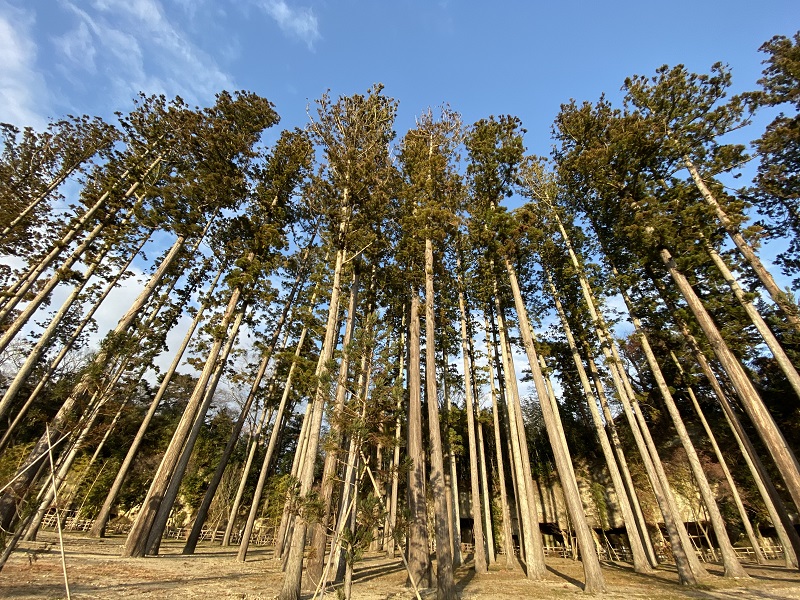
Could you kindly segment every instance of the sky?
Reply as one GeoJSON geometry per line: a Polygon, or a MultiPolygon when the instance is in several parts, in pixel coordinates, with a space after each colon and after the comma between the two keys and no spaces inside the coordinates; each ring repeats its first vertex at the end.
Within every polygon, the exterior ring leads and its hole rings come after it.
{"type": "MultiPolygon", "coordinates": [[[[660,65],[684,63],[691,71],[706,72],[717,60],[731,65],[735,92],[755,89],[762,67],[759,46],[774,35],[792,36],[800,25],[800,4],[797,0],[727,1],[673,0],[669,2],[625,1],[584,1],[362,0],[0,0],[0,122],[42,129],[48,121],[69,114],[87,114],[113,120],[115,111],[130,111],[137,93],[179,95],[190,105],[209,106],[219,91],[249,90],[270,99],[281,116],[281,128],[304,127],[317,99],[328,89],[333,96],[363,93],[376,82],[385,85],[385,94],[400,101],[395,129],[400,137],[426,108],[448,103],[468,124],[491,115],[518,115],[527,131],[527,150],[545,156],[551,151],[550,129],[561,104],[573,99],[594,102],[604,93],[614,101],[625,78],[635,74],[652,75],[660,65]]],[[[120,288],[118,300],[111,299],[98,317],[100,334],[114,327],[119,309],[130,302],[130,292],[120,288]]],[[[760,136],[767,119],[743,134],[749,140],[760,136]]],[[[170,335],[173,348],[182,335],[180,326],[170,335]]]]}
{"type": "Polygon", "coordinates": [[[41,128],[48,120],[70,114],[91,114],[113,119],[113,112],[129,110],[137,93],[179,95],[192,105],[209,106],[219,90],[249,90],[272,100],[282,118],[281,128],[306,125],[308,107],[329,88],[334,96],[365,92],[373,83],[384,83],[386,94],[400,101],[396,129],[401,136],[424,109],[448,102],[469,123],[490,115],[511,114],[519,116],[527,130],[526,143],[531,153],[549,154],[550,128],[561,104],[572,99],[595,101],[605,91],[613,100],[627,75],[652,74],[659,65],[682,63],[701,73],[720,60],[733,69],[735,92],[754,88],[762,67],[758,46],[776,34],[791,36],[800,24],[800,2],[776,0],[726,2],[674,0],[670,2],[622,1],[540,1],[372,0],[0,0],[0,121],[41,128]]]}

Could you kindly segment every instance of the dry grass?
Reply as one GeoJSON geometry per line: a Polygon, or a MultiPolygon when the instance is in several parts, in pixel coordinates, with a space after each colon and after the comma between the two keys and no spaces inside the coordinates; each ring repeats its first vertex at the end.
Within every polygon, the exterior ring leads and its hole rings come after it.
{"type": "MultiPolygon", "coordinates": [[[[124,538],[114,537],[96,541],[79,534],[68,534],[65,540],[67,566],[72,596],[76,599],[101,598],[115,599],[128,598],[162,600],[192,598],[270,599],[276,597],[282,578],[279,566],[271,559],[271,550],[260,548],[252,550],[246,563],[236,562],[234,549],[223,549],[216,545],[200,544],[197,555],[181,556],[182,542],[164,540],[161,556],[138,559],[123,559],[118,555],[124,538]]],[[[659,600],[675,598],[718,600],[767,600],[800,599],[800,572],[786,570],[779,562],[763,567],[745,564],[752,579],[745,581],[724,579],[719,565],[709,565],[712,579],[700,588],[688,588],[678,585],[675,570],[666,565],[651,576],[637,575],[624,563],[605,563],[606,598],[617,600],[659,600]]],[[[548,559],[549,576],[546,581],[528,582],[519,571],[505,571],[494,565],[488,575],[476,577],[467,564],[456,571],[456,580],[463,600],[486,600],[500,598],[583,598],[581,564],[567,559],[548,559]]],[[[65,594],[56,538],[52,532],[44,532],[38,542],[27,544],[12,556],[0,576],[0,598],[25,600],[64,598],[65,594]]],[[[353,592],[354,600],[405,600],[414,597],[404,585],[405,573],[400,559],[388,560],[381,554],[368,555],[357,567],[353,592]]],[[[422,597],[434,598],[433,590],[426,590],[422,597]]],[[[325,598],[337,598],[334,590],[325,598]]]]}

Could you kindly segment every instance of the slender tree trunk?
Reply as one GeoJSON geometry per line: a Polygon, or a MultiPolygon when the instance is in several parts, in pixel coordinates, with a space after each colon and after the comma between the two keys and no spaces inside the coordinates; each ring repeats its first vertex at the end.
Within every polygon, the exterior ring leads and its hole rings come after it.
{"type": "MultiPolygon", "coordinates": [[[[489,332],[489,317],[485,315],[485,337],[488,358],[487,363],[492,401],[493,422],[494,430],[498,484],[500,489],[503,524],[503,543],[507,569],[513,569],[517,566],[511,521],[511,516],[506,487],[506,481],[503,457],[499,405],[497,390],[494,384],[494,370],[492,365],[497,365],[499,361],[495,351],[495,344],[492,343],[489,332]]],[[[513,463],[510,469],[514,470],[513,463]]],[[[498,374],[498,382],[500,378],[498,374]]]]}
{"type": "MultiPolygon", "coordinates": [[[[134,557],[144,556],[147,551],[148,538],[176,464],[179,461],[184,441],[192,427],[196,416],[205,398],[205,390],[216,367],[216,360],[224,343],[224,337],[219,337],[214,341],[208,357],[187,405],[156,473],[140,510],[128,535],[123,550],[123,556],[134,557]]],[[[236,288],[232,292],[221,323],[220,328],[226,335],[231,322],[236,314],[242,289],[236,288]]]]}
{"type": "MultiPolygon", "coordinates": [[[[461,347],[463,360],[468,439],[470,474],[470,484],[473,524],[474,546],[474,563],[475,573],[484,574],[488,572],[486,549],[482,520],[483,512],[481,508],[480,482],[473,397],[474,397],[471,381],[472,368],[468,346],[467,317],[460,263],[458,267],[459,281],[459,306],[461,337],[461,347]]],[[[483,445],[481,438],[480,443],[481,453],[483,445]]]]}
{"type": "Polygon", "coordinates": [[[434,499],[437,568],[437,600],[455,600],[457,596],[453,576],[453,558],[450,549],[450,531],[449,522],[450,518],[445,499],[445,488],[443,454],[441,438],[436,376],[434,297],[433,272],[433,247],[431,238],[425,238],[425,277],[426,285],[425,300],[426,330],[426,401],[428,409],[429,447],[430,466],[429,479],[434,499]]]}
{"type": "Polygon", "coordinates": [[[800,565],[798,558],[800,554],[800,536],[780,496],[736,414],[733,410],[727,398],[723,397],[721,404],[728,423],[732,430],[764,502],[784,551],[785,562],[787,567],[797,569],[800,565]]]}
{"type": "MultiPolygon", "coordinates": [[[[477,424],[478,450],[478,457],[481,492],[482,496],[483,508],[481,517],[484,520],[483,527],[488,562],[487,569],[488,572],[488,564],[494,564],[496,559],[492,521],[490,492],[488,482],[488,466],[486,460],[485,446],[482,421],[478,417],[477,424]]],[[[480,413],[480,406],[478,410],[480,413]]]]}
{"type": "MultiPolygon", "coordinates": [[[[0,527],[8,531],[16,513],[17,500],[25,497],[29,488],[34,482],[39,469],[37,464],[49,449],[48,438],[43,435],[18,470],[15,481],[0,498],[0,527]]],[[[114,331],[116,335],[124,333],[132,324],[156,288],[183,245],[185,238],[179,237],[147,284],[128,311],[119,321],[114,331]]],[[[59,438],[67,425],[70,413],[89,388],[93,379],[92,374],[87,374],[78,383],[50,423],[51,432],[59,438]]],[[[92,363],[101,367],[110,361],[106,351],[100,351],[92,363]]]]}
{"type": "Polygon", "coordinates": [[[665,247],[660,252],[661,258],[712,346],[713,350],[729,377],[747,413],[776,464],[796,507],[800,508],[800,465],[766,407],[738,361],[730,350],[686,278],[679,270],[670,253],[665,247]]]}
{"type": "Polygon", "coordinates": [[[800,375],[794,366],[777,339],[753,304],[746,297],[744,292],[723,260],[711,244],[706,241],[706,249],[713,261],[763,339],[796,394],[800,397],[800,375]]]}
{"type": "Polygon", "coordinates": [[[223,348],[218,350],[215,342],[209,358],[215,365],[212,375],[206,383],[202,402],[195,415],[192,425],[183,442],[179,458],[172,469],[168,484],[161,498],[158,510],[148,533],[146,553],[153,555],[158,555],[162,536],[178,494],[185,472],[191,458],[192,452],[205,421],[205,417],[211,405],[218,385],[237,337],[239,329],[245,315],[246,309],[244,305],[237,313],[229,332],[223,348]]]}
{"type": "MultiPolygon", "coordinates": [[[[239,510],[246,486],[249,475],[261,437],[261,433],[265,426],[268,426],[271,421],[274,412],[272,408],[268,409],[264,407],[255,430],[251,435],[249,442],[249,449],[246,461],[243,468],[236,494],[231,507],[228,520],[221,544],[224,547],[230,546],[232,533],[237,520],[239,510]]],[[[272,389],[272,383],[269,388],[272,389]]]]}
{"type": "MultiPolygon", "coordinates": [[[[635,516],[635,523],[638,528],[650,565],[655,568],[659,565],[650,537],[646,519],[643,513],[635,485],[632,478],[621,442],[619,437],[614,419],[609,408],[608,402],[600,376],[588,343],[584,339],[584,347],[589,370],[605,421],[605,426],[610,438],[619,469],[623,479],[629,502],[635,516]]],[[[653,481],[656,475],[647,470],[649,480],[653,481]]]]}
{"type": "MultiPolygon", "coordinates": [[[[516,569],[517,561],[515,557],[514,539],[511,524],[511,510],[508,503],[508,494],[506,487],[505,467],[503,463],[503,450],[500,421],[501,420],[498,393],[494,383],[495,375],[493,365],[499,366],[500,359],[497,355],[496,346],[489,334],[489,316],[484,313],[484,321],[487,357],[487,365],[489,377],[489,387],[492,398],[492,421],[494,426],[495,452],[495,459],[497,463],[497,478],[500,489],[500,503],[503,520],[503,552],[506,557],[506,569],[516,569]]],[[[513,453],[508,452],[509,461],[513,461],[513,453]]],[[[500,381],[500,376],[498,372],[496,380],[500,381]]],[[[514,471],[513,462],[510,469],[514,471]]]]}
{"type": "MultiPolygon", "coordinates": [[[[747,535],[755,554],[757,563],[760,564],[766,564],[766,560],[739,493],[735,482],[725,459],[707,420],[703,412],[692,387],[687,385],[687,391],[697,415],[702,425],[711,444],[718,462],[724,474],[747,535]]],[[[682,374],[683,370],[674,353],[671,353],[673,360],[682,374]]]]}
{"type": "MultiPolygon", "coordinates": [[[[389,535],[387,546],[387,555],[392,558],[394,557],[396,541],[396,532],[399,479],[400,453],[402,426],[401,428],[401,419],[403,399],[403,394],[397,394],[395,426],[395,441],[393,449],[393,455],[391,473],[391,493],[388,513],[387,528],[389,535]]],[[[406,316],[404,311],[402,321],[400,339],[400,347],[398,379],[402,384],[402,379],[405,368],[406,345],[405,322],[406,316]]]]}
{"type": "Polygon", "coordinates": [[[101,509],[94,522],[90,532],[91,537],[105,537],[105,529],[115,502],[149,427],[151,421],[154,416],[179,365],[195,331],[201,320],[204,313],[210,302],[210,297],[223,271],[223,267],[221,266],[206,293],[206,300],[202,302],[170,366],[163,376],[157,392],[150,405],[118,471],[101,509]]]}
{"type": "MultiPolygon", "coordinates": [[[[54,191],[64,183],[83,163],[87,161],[95,154],[102,149],[110,146],[114,141],[105,136],[102,143],[92,148],[90,152],[84,152],[75,160],[70,164],[61,168],[58,175],[49,182],[44,190],[30,200],[26,207],[0,232],[0,240],[5,239],[12,230],[21,222],[54,191]]],[[[127,176],[127,171],[123,178],[127,176]]]]}
{"type": "MultiPolygon", "coordinates": [[[[365,462],[363,450],[363,439],[360,433],[350,436],[343,486],[340,502],[340,510],[335,530],[345,530],[340,525],[347,526],[351,534],[355,532],[355,517],[357,513],[357,493],[360,482],[359,467],[359,457],[365,462]]],[[[369,389],[371,384],[374,343],[362,354],[358,382],[356,386],[357,393],[352,404],[361,405],[360,415],[362,422],[365,418],[369,389]]],[[[352,547],[346,553],[342,547],[342,540],[340,535],[337,539],[333,539],[331,546],[331,566],[336,566],[335,575],[336,581],[346,580],[346,570],[352,571],[352,547]]],[[[377,498],[381,504],[385,506],[385,498],[379,489],[375,489],[377,498]]],[[[322,581],[322,592],[326,583],[322,581]]]]}
{"type": "MultiPolygon", "coordinates": [[[[449,486],[446,486],[446,496],[451,526],[451,547],[453,559],[453,567],[457,569],[463,562],[461,547],[461,535],[459,491],[455,454],[448,439],[447,446],[448,450],[447,454],[449,471],[449,486]]],[[[447,378],[448,361],[447,356],[447,349],[443,345],[442,350],[443,379],[442,383],[445,408],[449,416],[452,411],[452,405],[447,378]]],[[[449,424],[445,431],[445,436],[448,437],[451,427],[449,424]]]]}
{"type": "Polygon", "coordinates": [[[428,542],[426,491],[424,471],[424,451],[422,443],[421,400],[420,354],[420,320],[419,313],[420,301],[416,290],[412,288],[409,322],[409,353],[407,382],[409,397],[407,454],[413,461],[413,465],[409,468],[407,485],[409,517],[408,532],[408,553],[409,577],[418,587],[430,587],[431,569],[428,542]]]}
{"type": "Polygon", "coordinates": [[[718,542],[722,556],[726,576],[736,578],[749,578],[737,558],[731,542],[726,531],[723,518],[719,510],[717,503],[699,459],[668,386],[648,339],[635,312],[626,291],[620,288],[621,293],[626,304],[633,324],[639,337],[641,346],[672,421],[681,444],[686,453],[691,471],[697,484],[718,542]]]}
{"type": "Polygon", "coordinates": [[[675,313],[674,306],[667,302],[697,362],[715,394],[747,465],[755,482],[783,548],[787,567],[798,568],[798,555],[800,555],[800,538],[786,509],[759,456],[742,426],[715,374],[683,319],[675,313]]]}
{"type": "MultiPolygon", "coordinates": [[[[4,322],[11,312],[30,290],[38,279],[58,257],[79,235],[86,225],[88,225],[105,203],[111,192],[105,192],[95,203],[80,216],[76,217],[51,251],[25,274],[10,288],[5,291],[7,297],[0,310],[0,323],[4,322]]],[[[128,200],[134,193],[141,183],[141,179],[132,184],[122,196],[123,201],[128,200]]],[[[159,155],[148,167],[142,176],[142,180],[162,161],[162,155],[159,155]]]]}
{"type": "MultiPolygon", "coordinates": [[[[0,352],[6,349],[10,343],[36,312],[50,297],[53,291],[66,275],[70,273],[74,265],[79,261],[108,226],[105,222],[101,221],[86,235],[48,280],[38,288],[34,297],[27,301],[25,307],[8,326],[0,338],[0,352]]],[[[105,257],[114,241],[114,235],[110,234],[111,239],[106,242],[91,262],[86,272],[85,281],[90,277],[105,257]]],[[[116,230],[122,230],[129,222],[136,208],[131,208],[116,230]]],[[[78,294],[74,292],[68,299],[74,301],[78,294]]],[[[2,417],[3,405],[0,401],[0,417],[2,417]]]]}
{"type": "Polygon", "coordinates": [[[495,305],[505,385],[507,392],[507,409],[513,468],[516,474],[517,498],[521,534],[526,566],[526,574],[529,579],[540,579],[546,576],[546,570],[544,553],[539,525],[538,509],[535,501],[527,440],[519,406],[520,401],[517,386],[517,380],[509,343],[506,323],[503,309],[500,303],[497,283],[495,279],[495,305]]]}
{"type": "MultiPolygon", "coordinates": [[[[274,555],[274,559],[283,559],[283,568],[285,568],[285,562],[288,556],[285,552],[285,546],[291,536],[293,529],[294,513],[295,507],[292,502],[292,494],[287,490],[287,496],[278,530],[274,555]]],[[[291,472],[291,491],[296,491],[298,487],[296,483],[308,443],[313,403],[307,403],[306,411],[304,415],[293,461],[291,472]]],[[[269,468],[262,465],[262,470],[269,468]]],[[[255,510],[251,505],[251,511],[255,510]]],[[[249,544],[249,536],[247,539],[249,544]]],[[[242,542],[244,543],[244,536],[242,542]]]]}
{"type": "MultiPolygon", "coordinates": [[[[149,238],[147,235],[142,240],[136,250],[130,254],[128,261],[124,265],[109,282],[90,310],[83,316],[80,322],[46,370],[24,404],[15,413],[14,419],[0,440],[0,453],[4,450],[8,443],[12,434],[55,371],[90,321],[94,314],[111,291],[117,284],[149,238]]],[[[60,322],[89,280],[86,272],[81,286],[76,287],[73,291],[75,298],[70,297],[65,301],[57,314],[42,334],[23,365],[19,370],[0,401],[0,405],[5,404],[11,404],[49,344],[57,330],[60,322]]],[[[0,413],[5,411],[0,408],[0,413]]]]}
{"type": "Polygon", "coordinates": [[[358,307],[360,276],[357,266],[353,274],[344,335],[342,342],[342,353],[336,385],[336,391],[329,434],[330,438],[324,462],[320,493],[322,504],[322,513],[319,520],[311,526],[311,551],[306,568],[306,576],[316,588],[322,577],[323,568],[329,528],[333,529],[330,522],[334,483],[338,467],[339,447],[342,442],[340,430],[347,390],[347,378],[349,369],[350,347],[356,322],[356,311],[358,307]]]}
{"type": "MultiPolygon", "coordinates": [[[[73,287],[72,291],[62,304],[57,313],[53,316],[48,325],[40,335],[36,343],[29,353],[24,364],[19,368],[0,401],[0,420],[6,414],[20,389],[27,380],[29,375],[49,345],[64,318],[78,298],[99,266],[110,250],[110,246],[108,243],[104,248],[85,270],[79,284],[73,287]]],[[[10,330],[14,330],[8,341],[16,334],[24,322],[17,328],[17,319],[10,330]]],[[[139,246],[137,252],[148,238],[149,233],[139,246]]],[[[34,305],[33,301],[26,307],[25,312],[34,305]]],[[[58,273],[54,278],[58,281],[58,273]]],[[[39,307],[41,301],[33,310],[39,307]]]]}
{"type": "MultiPolygon", "coordinates": [[[[321,382],[315,392],[308,435],[308,444],[300,473],[299,482],[300,486],[299,493],[301,499],[307,497],[313,485],[315,460],[318,448],[325,401],[328,395],[328,385],[321,382]]],[[[279,595],[279,600],[298,600],[302,582],[303,558],[306,540],[307,524],[302,514],[294,518],[294,525],[283,585],[279,595]]],[[[341,288],[341,279],[345,256],[345,249],[337,250],[325,337],[320,353],[316,371],[317,381],[323,381],[328,372],[328,364],[332,358],[335,345],[335,338],[337,331],[336,322],[338,317],[341,288]]],[[[343,218],[340,229],[342,236],[346,230],[347,222],[343,218]]]]}
{"type": "Polygon", "coordinates": [[[707,573],[700,563],[693,550],[684,525],[680,518],[670,487],[646,424],[640,412],[636,410],[638,403],[616,352],[616,348],[600,315],[597,310],[589,284],[566,231],[556,212],[552,213],[558,226],[571,262],[577,273],[582,293],[606,361],[647,472],[667,529],[680,580],[687,585],[696,585],[699,578],[707,578],[707,573]]]}
{"type": "Polygon", "coordinates": [[[592,593],[601,592],[606,588],[591,530],[588,525],[576,481],[571,474],[572,468],[569,456],[565,453],[563,443],[559,436],[560,418],[548,401],[547,393],[542,373],[538,361],[532,333],[515,272],[510,260],[506,256],[505,265],[510,281],[523,342],[533,375],[535,387],[539,398],[550,443],[553,450],[557,469],[564,493],[571,521],[575,530],[582,557],[585,576],[584,591],[592,593]]]}
{"type": "MultiPolygon", "coordinates": [[[[87,465],[83,468],[81,473],[74,485],[71,493],[65,499],[63,504],[67,507],[71,507],[77,492],[99,456],[127,407],[128,403],[131,398],[130,396],[126,396],[121,403],[117,411],[108,426],[101,440],[98,444],[87,465]]],[[[142,367],[134,381],[141,379],[142,374],[147,367],[142,367]]]]}
{"type": "MultiPolygon", "coordinates": [[[[198,541],[210,507],[231,456],[239,439],[241,432],[257,394],[260,385],[276,347],[282,330],[301,282],[302,273],[299,273],[287,298],[280,316],[268,345],[264,352],[246,400],[241,410],[240,415],[233,427],[228,441],[213,475],[197,513],[191,530],[184,546],[183,554],[193,554],[198,541]]],[[[247,478],[245,473],[242,478],[247,478]]]]}
{"type": "Polygon", "coordinates": [[[52,474],[52,485],[44,487],[42,497],[38,499],[39,503],[33,519],[27,526],[27,530],[23,538],[26,542],[35,540],[42,522],[58,491],[63,485],[70,470],[89,433],[95,422],[105,401],[100,399],[91,410],[86,420],[80,424],[80,432],[73,443],[59,463],[57,472],[52,474]]]}
{"type": "Polygon", "coordinates": [[[633,558],[635,572],[643,573],[651,573],[652,569],[645,551],[641,535],[647,535],[646,528],[643,533],[636,525],[636,520],[626,490],[601,418],[599,413],[594,395],[579,351],[550,273],[546,272],[547,279],[551,294],[565,334],[587,402],[595,429],[612,481],[627,532],[633,558]]]}
{"type": "Polygon", "coordinates": [[[684,156],[683,160],[695,184],[705,200],[715,211],[718,219],[743,257],[751,267],[772,299],[784,314],[787,321],[796,331],[800,331],[800,318],[797,307],[778,286],[774,279],[758,257],[752,247],[744,238],[740,231],[714,197],[703,180],[694,164],[688,156],[684,156]]]}

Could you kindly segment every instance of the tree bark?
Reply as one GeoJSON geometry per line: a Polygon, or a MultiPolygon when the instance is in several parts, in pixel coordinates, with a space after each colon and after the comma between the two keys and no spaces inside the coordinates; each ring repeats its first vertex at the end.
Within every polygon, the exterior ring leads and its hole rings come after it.
{"type": "Polygon", "coordinates": [[[129,557],[140,557],[145,555],[148,549],[148,538],[173,472],[180,458],[184,441],[192,428],[195,418],[205,399],[205,390],[216,367],[216,360],[223,345],[231,322],[236,314],[242,291],[238,286],[232,291],[220,327],[226,334],[214,340],[207,359],[190,398],[152,482],[144,501],[125,542],[122,555],[129,557]]]}
{"type": "Polygon", "coordinates": [[[579,351],[550,273],[546,271],[546,275],[551,295],[554,301],[579,377],[590,412],[593,424],[609,471],[628,535],[635,571],[641,573],[651,573],[652,569],[645,552],[642,534],[647,535],[646,529],[642,532],[635,517],[610,443],[597,407],[596,401],[579,351]]]}
{"type": "Polygon", "coordinates": [[[413,465],[409,468],[407,485],[409,518],[407,547],[410,579],[418,586],[425,588],[430,587],[431,568],[429,550],[427,519],[424,453],[422,442],[420,353],[420,318],[419,313],[420,301],[416,290],[412,289],[409,322],[409,353],[407,382],[409,397],[407,454],[413,461],[413,465]]]}
{"type": "Polygon", "coordinates": [[[631,320],[639,337],[642,349],[683,448],[686,453],[691,471],[697,484],[720,548],[726,577],[741,578],[749,578],[738,559],[726,531],[724,521],[693,444],[687,431],[648,339],[636,314],[625,289],[619,288],[628,309],[631,320]]]}
{"type": "MultiPolygon", "coordinates": [[[[17,501],[25,497],[30,486],[34,483],[39,469],[38,464],[48,451],[49,445],[49,438],[43,434],[18,470],[15,481],[0,498],[0,527],[9,530],[15,515],[17,501]]],[[[128,330],[156,288],[183,246],[185,238],[179,237],[163,260],[161,264],[127,312],[119,321],[114,331],[115,336],[121,334],[128,330]]],[[[88,373],[78,383],[50,423],[50,428],[53,435],[61,437],[68,422],[68,416],[88,389],[93,378],[88,373]]],[[[103,366],[110,361],[107,352],[101,351],[96,357],[92,364],[103,366]]]]}
{"type": "Polygon", "coordinates": [[[246,400],[230,435],[228,441],[213,475],[197,513],[191,530],[184,546],[182,554],[193,554],[199,539],[207,514],[244,425],[256,396],[262,380],[273,355],[288,314],[301,283],[302,273],[299,273],[287,297],[282,311],[267,347],[264,352],[246,400]]]}
{"type": "Polygon", "coordinates": [[[206,293],[206,300],[202,302],[190,326],[185,335],[181,345],[176,353],[170,366],[163,376],[157,392],[150,405],[118,471],[101,509],[96,518],[90,531],[90,536],[101,538],[105,537],[105,531],[110,514],[119,493],[131,467],[149,426],[166,392],[167,388],[179,365],[195,331],[201,320],[205,310],[209,306],[210,296],[223,272],[223,267],[221,266],[206,293]]]}
{"type": "Polygon", "coordinates": [[[706,249],[713,261],[761,336],[798,397],[800,397],[800,375],[785,352],[783,348],[755,307],[746,297],[741,287],[719,254],[710,243],[706,242],[706,249]]]}
{"type": "Polygon", "coordinates": [[[515,556],[515,549],[511,524],[511,517],[506,488],[506,482],[501,439],[500,416],[498,404],[497,390],[494,384],[494,371],[493,367],[498,361],[489,333],[489,323],[488,316],[485,316],[485,339],[487,347],[487,363],[491,395],[496,456],[498,485],[500,489],[501,507],[503,526],[503,544],[507,570],[516,568],[517,562],[515,556]]]}
{"type": "MultiPolygon", "coordinates": [[[[324,339],[316,369],[316,376],[319,383],[315,392],[309,426],[307,447],[304,460],[301,466],[299,481],[299,497],[304,500],[311,491],[314,479],[314,466],[318,448],[325,401],[329,394],[328,385],[322,382],[328,372],[328,364],[332,358],[336,342],[337,322],[341,289],[341,279],[346,251],[341,247],[337,252],[332,283],[332,288],[324,339]]],[[[306,540],[307,523],[301,513],[294,520],[294,527],[286,565],[284,581],[279,596],[279,600],[298,600],[302,582],[303,558],[306,540]]],[[[346,220],[341,220],[340,231],[342,236],[346,230],[346,220]]]]}
{"type": "Polygon", "coordinates": [[[521,545],[524,550],[527,579],[543,579],[546,575],[546,570],[543,547],[539,525],[539,513],[535,500],[529,459],[527,439],[521,415],[520,401],[517,386],[517,380],[509,343],[504,311],[500,302],[496,279],[494,285],[495,306],[505,384],[507,405],[509,431],[512,459],[512,467],[516,475],[517,499],[522,538],[521,545]]]}
{"type": "Polygon", "coordinates": [[[703,180],[694,164],[688,156],[684,156],[683,160],[695,184],[705,200],[715,211],[718,219],[741,254],[753,270],[772,299],[784,314],[787,321],[796,331],[800,331],[800,318],[797,307],[778,286],[774,279],[755,253],[752,247],[744,238],[740,231],[714,197],[703,180]]]}
{"type": "Polygon", "coordinates": [[[482,520],[483,512],[481,508],[480,482],[473,397],[473,391],[471,383],[472,366],[468,347],[467,316],[463,286],[459,264],[458,268],[459,280],[459,293],[458,298],[459,306],[461,337],[461,347],[463,360],[468,438],[470,473],[470,484],[473,524],[474,546],[474,568],[476,573],[483,574],[488,572],[486,549],[482,520]]]}
{"type": "MultiPolygon", "coordinates": [[[[149,237],[143,238],[135,252],[131,253],[128,260],[108,283],[103,291],[86,314],[82,318],[55,358],[50,363],[34,389],[20,408],[15,411],[14,418],[0,440],[0,453],[6,448],[11,436],[46,384],[71,349],[102,303],[120,280],[149,237]]],[[[6,391],[1,402],[12,403],[15,397],[45,350],[52,338],[63,315],[56,315],[41,336],[6,391]]],[[[68,298],[61,307],[66,312],[73,302],[68,298]]],[[[84,283],[88,283],[88,277],[84,274],[84,283]]],[[[76,288],[79,295],[80,290],[76,288]]]]}
{"type": "Polygon", "coordinates": [[[323,506],[319,521],[311,525],[311,550],[306,567],[306,576],[316,588],[322,577],[328,535],[327,531],[331,528],[331,513],[334,484],[338,467],[339,447],[342,442],[340,429],[347,388],[347,378],[349,369],[350,347],[356,322],[356,311],[358,307],[360,275],[357,267],[353,273],[344,334],[342,341],[342,355],[336,385],[336,390],[329,434],[330,439],[326,452],[320,489],[320,495],[323,506]]]}
{"type": "Polygon", "coordinates": [[[444,464],[440,428],[436,375],[434,298],[433,273],[433,248],[431,238],[425,238],[425,275],[426,287],[425,298],[426,330],[426,400],[428,411],[429,449],[430,465],[429,479],[434,499],[435,526],[437,567],[437,600],[455,600],[457,596],[453,576],[453,560],[450,548],[450,519],[445,498],[444,464]]]}
{"type": "Polygon", "coordinates": [[[532,373],[537,394],[539,398],[546,427],[570,516],[575,531],[582,556],[585,578],[584,591],[590,593],[602,592],[605,588],[604,580],[592,534],[587,522],[576,481],[572,473],[572,466],[569,457],[565,452],[562,438],[559,434],[560,426],[560,417],[548,400],[547,391],[539,364],[526,308],[523,302],[515,271],[507,256],[504,263],[509,277],[519,323],[519,328],[532,373]]]}
{"type": "Polygon", "coordinates": [[[716,355],[729,377],[747,413],[776,464],[796,507],[800,508],[800,465],[766,407],[738,361],[730,350],[686,278],[679,270],[670,253],[666,248],[661,248],[660,256],[709,341],[716,355]]]}
{"type": "Polygon", "coordinates": [[[209,358],[215,365],[213,372],[206,384],[202,403],[196,413],[190,430],[185,437],[179,459],[172,469],[168,484],[160,502],[157,513],[150,528],[147,538],[147,553],[153,555],[158,554],[162,537],[177,496],[199,434],[205,422],[205,417],[212,403],[217,387],[225,368],[228,358],[237,338],[238,331],[246,312],[246,306],[242,306],[238,311],[229,331],[223,349],[217,349],[217,343],[213,346],[209,358]]]}

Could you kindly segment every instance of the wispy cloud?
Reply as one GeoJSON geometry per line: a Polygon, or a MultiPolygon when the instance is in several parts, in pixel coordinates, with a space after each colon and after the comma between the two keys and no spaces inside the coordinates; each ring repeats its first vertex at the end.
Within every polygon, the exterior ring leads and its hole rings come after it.
{"type": "Polygon", "coordinates": [[[49,111],[49,98],[44,80],[35,68],[37,47],[30,33],[34,18],[32,12],[11,6],[4,2],[0,2],[0,55],[3,61],[0,70],[0,121],[11,123],[18,126],[32,126],[40,129],[46,121],[46,115],[49,111]]]}
{"type": "Polygon", "coordinates": [[[159,0],[97,0],[89,7],[83,8],[77,3],[66,2],[67,6],[79,17],[81,22],[77,30],[67,35],[74,38],[83,29],[91,32],[93,43],[101,50],[96,54],[97,68],[106,77],[116,103],[129,101],[131,97],[140,91],[147,93],[162,93],[169,96],[179,95],[191,103],[206,103],[218,90],[235,88],[231,77],[219,68],[213,58],[199,48],[180,27],[168,18],[159,0]]]}
{"type": "Polygon", "coordinates": [[[321,37],[319,32],[318,21],[311,8],[304,7],[294,8],[289,6],[285,0],[259,0],[258,4],[278,25],[282,31],[288,35],[298,38],[306,43],[311,50],[313,44],[321,37]]]}
{"type": "Polygon", "coordinates": [[[76,29],[61,36],[57,36],[52,40],[61,55],[70,65],[71,69],[84,70],[92,74],[96,72],[95,58],[96,50],[89,28],[85,22],[81,22],[76,29]]]}

